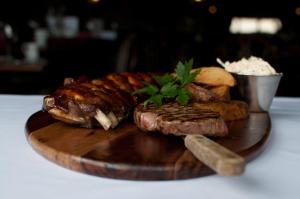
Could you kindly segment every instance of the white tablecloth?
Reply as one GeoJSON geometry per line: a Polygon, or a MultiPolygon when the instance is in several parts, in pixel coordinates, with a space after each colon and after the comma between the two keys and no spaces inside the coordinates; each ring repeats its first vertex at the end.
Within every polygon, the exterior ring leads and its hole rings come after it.
{"type": "Polygon", "coordinates": [[[118,180],[90,176],[65,169],[45,159],[34,151],[26,141],[24,131],[25,122],[30,115],[41,108],[42,96],[32,96],[0,95],[0,199],[19,199],[23,198],[38,199],[50,199],[85,198],[89,199],[98,198],[126,198],[130,199],[153,198],[186,198],[190,199],[197,198],[239,199],[248,198],[268,198],[272,199],[277,198],[300,198],[300,102],[300,98],[275,98],[270,113],[272,121],[271,139],[265,151],[257,158],[247,164],[246,172],[240,177],[222,177],[217,175],[187,180],[171,181],[153,181],[149,182],[118,180]]]}

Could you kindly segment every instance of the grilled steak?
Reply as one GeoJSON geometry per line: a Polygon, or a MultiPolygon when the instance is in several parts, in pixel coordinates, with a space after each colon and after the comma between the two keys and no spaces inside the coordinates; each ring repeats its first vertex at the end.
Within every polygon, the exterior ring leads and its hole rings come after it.
{"type": "Polygon", "coordinates": [[[165,134],[185,135],[190,134],[200,134],[209,136],[220,137],[228,135],[228,130],[226,125],[224,121],[218,113],[208,110],[195,109],[191,106],[183,106],[176,103],[169,103],[163,105],[159,108],[152,104],[144,108],[142,104],[136,107],[134,113],[134,120],[136,124],[141,130],[146,131],[159,131],[165,134]]]}

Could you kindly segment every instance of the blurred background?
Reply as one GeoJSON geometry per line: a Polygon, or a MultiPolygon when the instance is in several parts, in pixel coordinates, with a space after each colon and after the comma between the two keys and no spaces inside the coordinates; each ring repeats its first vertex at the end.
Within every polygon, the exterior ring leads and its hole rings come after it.
{"type": "Polygon", "coordinates": [[[110,72],[131,71],[171,71],[179,60],[194,58],[196,66],[219,65],[215,62],[217,57],[223,60],[235,61],[253,55],[261,57],[270,63],[278,71],[284,73],[277,95],[284,96],[300,96],[299,82],[300,78],[300,66],[299,62],[300,52],[300,0],[280,0],[276,1],[256,0],[159,0],[33,0],[19,1],[1,0],[0,5],[0,93],[29,94],[45,94],[51,92],[62,84],[64,77],[77,77],[85,75],[91,78],[100,77],[110,72]]]}

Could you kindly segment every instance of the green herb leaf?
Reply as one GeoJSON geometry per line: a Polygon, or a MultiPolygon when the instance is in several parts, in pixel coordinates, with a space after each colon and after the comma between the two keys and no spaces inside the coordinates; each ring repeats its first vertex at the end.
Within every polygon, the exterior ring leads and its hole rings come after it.
{"type": "Polygon", "coordinates": [[[196,70],[196,71],[190,73],[188,77],[185,79],[184,84],[185,85],[189,83],[193,82],[193,81],[198,74],[199,74],[200,70],[196,70]]]}
{"type": "Polygon", "coordinates": [[[153,95],[157,93],[159,90],[159,88],[157,86],[149,84],[149,85],[137,90],[132,93],[133,95],[145,93],[149,95],[153,95]]]}
{"type": "Polygon", "coordinates": [[[190,98],[190,94],[189,93],[185,88],[182,88],[178,90],[178,96],[176,97],[176,101],[183,105],[186,105],[188,102],[190,98]]]}
{"type": "Polygon", "coordinates": [[[187,62],[183,62],[185,63],[180,62],[179,61],[175,70],[177,77],[181,84],[181,88],[182,87],[187,84],[192,82],[195,78],[197,74],[198,73],[193,72],[193,73],[190,72],[192,68],[194,62],[193,59],[191,59],[187,62]]]}
{"type": "Polygon", "coordinates": [[[143,103],[144,107],[146,107],[149,103],[153,103],[158,107],[160,107],[162,105],[163,97],[162,95],[158,94],[151,96],[150,98],[143,102],[145,103],[143,103]]]}
{"type": "Polygon", "coordinates": [[[134,95],[143,93],[147,93],[147,89],[149,89],[147,87],[143,87],[143,88],[136,90],[131,94],[134,95]]]}
{"type": "Polygon", "coordinates": [[[143,104],[145,108],[146,106],[147,108],[147,105],[151,102],[150,98],[146,100],[145,100],[143,104]]]}
{"type": "Polygon", "coordinates": [[[187,84],[192,82],[200,71],[195,71],[191,72],[192,67],[194,63],[193,58],[188,61],[183,62],[179,61],[175,69],[176,77],[174,77],[170,74],[166,74],[162,76],[154,76],[154,78],[160,87],[158,87],[147,82],[144,83],[146,87],[136,90],[132,95],[145,93],[150,96],[145,102],[144,100],[144,106],[146,106],[150,103],[154,103],[157,107],[161,106],[163,102],[167,99],[174,99],[178,102],[183,105],[187,104],[190,98],[190,93],[183,87],[187,84]]]}
{"type": "Polygon", "coordinates": [[[186,60],[184,63],[185,67],[186,65],[186,70],[189,71],[192,69],[194,62],[193,58],[191,59],[187,62],[186,60]]]}
{"type": "Polygon", "coordinates": [[[178,85],[175,84],[171,82],[170,82],[166,84],[161,88],[160,92],[164,97],[169,98],[173,98],[177,96],[178,94],[178,85]]]}
{"type": "Polygon", "coordinates": [[[171,82],[175,80],[174,79],[170,74],[166,74],[162,76],[155,76],[153,77],[157,82],[160,86],[162,86],[171,82]]]}
{"type": "Polygon", "coordinates": [[[147,93],[147,94],[152,95],[156,94],[159,90],[160,89],[156,86],[154,85],[150,85],[146,87],[148,88],[147,93]]]}
{"type": "Polygon", "coordinates": [[[177,77],[181,84],[183,84],[184,80],[185,80],[187,75],[186,72],[186,68],[184,64],[180,61],[179,61],[177,65],[175,70],[176,74],[177,77]]]}
{"type": "Polygon", "coordinates": [[[159,94],[155,95],[154,95],[150,97],[150,102],[154,103],[157,107],[160,107],[162,104],[163,96],[159,94]]]}

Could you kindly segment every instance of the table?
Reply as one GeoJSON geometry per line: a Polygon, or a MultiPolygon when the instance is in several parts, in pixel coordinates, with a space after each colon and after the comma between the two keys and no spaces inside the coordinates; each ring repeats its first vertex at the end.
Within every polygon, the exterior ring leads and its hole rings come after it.
{"type": "Polygon", "coordinates": [[[245,175],[238,177],[222,177],[217,175],[193,179],[176,181],[132,181],[108,179],[86,175],[65,169],[50,162],[39,155],[27,143],[24,132],[24,126],[27,119],[34,112],[41,109],[42,96],[0,95],[0,199],[40,198],[47,199],[86,198],[90,199],[97,198],[127,198],[131,199],[152,198],[170,198],[174,199],[181,198],[195,199],[202,198],[217,198],[221,199],[232,198],[246,199],[275,198],[300,198],[300,144],[300,98],[275,98],[270,111],[272,122],[272,132],[269,144],[264,152],[258,157],[247,165],[245,175]]]}
{"type": "Polygon", "coordinates": [[[21,60],[6,60],[0,59],[0,72],[12,72],[17,73],[15,72],[30,73],[35,73],[42,72],[45,67],[47,63],[47,61],[43,59],[40,59],[39,61],[32,63],[21,60]]]}
{"type": "Polygon", "coordinates": [[[23,60],[11,59],[0,57],[0,93],[27,93],[41,93],[45,86],[44,70],[47,64],[47,60],[41,59],[35,62],[27,62],[23,60]],[[36,84],[37,81],[40,84],[36,84]]]}

